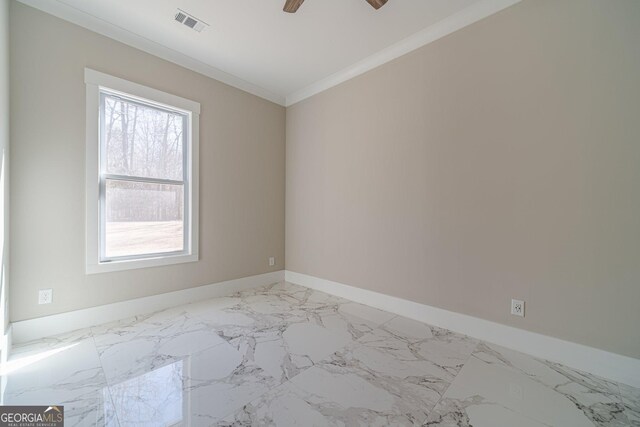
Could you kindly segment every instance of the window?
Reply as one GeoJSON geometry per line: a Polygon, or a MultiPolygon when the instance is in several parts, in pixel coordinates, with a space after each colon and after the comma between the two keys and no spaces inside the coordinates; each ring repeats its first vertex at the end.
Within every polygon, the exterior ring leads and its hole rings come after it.
{"type": "Polygon", "coordinates": [[[197,217],[198,196],[197,167],[199,104],[185,99],[88,69],[85,69],[85,80],[87,91],[87,274],[194,261],[198,260],[197,217]]]}

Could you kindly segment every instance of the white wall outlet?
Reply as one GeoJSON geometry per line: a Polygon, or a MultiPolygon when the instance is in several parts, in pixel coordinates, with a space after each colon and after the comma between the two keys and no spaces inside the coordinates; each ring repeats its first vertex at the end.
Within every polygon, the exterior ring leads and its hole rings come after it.
{"type": "Polygon", "coordinates": [[[53,290],[51,289],[41,289],[40,291],[39,289],[38,300],[38,304],[48,304],[52,303],[52,298],[53,290]]]}
{"type": "Polygon", "coordinates": [[[517,316],[524,317],[525,313],[525,302],[521,300],[512,299],[511,304],[511,314],[517,316]]]}
{"type": "Polygon", "coordinates": [[[275,257],[269,257],[269,266],[275,266],[275,257]]]}

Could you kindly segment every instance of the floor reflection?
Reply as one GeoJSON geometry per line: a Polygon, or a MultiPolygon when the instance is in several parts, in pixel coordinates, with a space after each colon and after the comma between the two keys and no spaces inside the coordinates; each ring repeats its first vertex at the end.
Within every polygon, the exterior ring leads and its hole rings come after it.
{"type": "Polygon", "coordinates": [[[110,387],[114,405],[119,418],[124,419],[133,424],[162,425],[169,426],[181,423],[184,419],[184,415],[188,413],[188,408],[184,405],[188,403],[183,394],[183,380],[189,376],[185,375],[185,360],[179,360],[110,387]]]}

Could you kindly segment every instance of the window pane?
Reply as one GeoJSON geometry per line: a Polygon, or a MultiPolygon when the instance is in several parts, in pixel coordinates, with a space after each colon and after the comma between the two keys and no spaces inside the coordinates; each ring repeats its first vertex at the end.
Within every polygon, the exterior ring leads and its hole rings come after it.
{"type": "Polygon", "coordinates": [[[183,180],[183,149],[184,115],[124,100],[104,93],[103,134],[101,138],[105,148],[107,173],[134,176],[179,180],[183,180]]]}
{"type": "Polygon", "coordinates": [[[163,253],[180,251],[184,249],[184,225],[183,218],[184,194],[182,185],[174,185],[110,180],[106,181],[106,194],[105,213],[106,217],[105,232],[105,254],[107,258],[137,255],[163,253]]]}

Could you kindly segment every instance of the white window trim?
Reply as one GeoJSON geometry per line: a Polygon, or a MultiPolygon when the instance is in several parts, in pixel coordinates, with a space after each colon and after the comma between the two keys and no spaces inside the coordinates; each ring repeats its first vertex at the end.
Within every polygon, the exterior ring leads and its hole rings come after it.
{"type": "Polygon", "coordinates": [[[199,146],[199,124],[200,104],[196,102],[90,69],[85,67],[86,101],[86,224],[85,229],[86,237],[86,274],[94,274],[198,261],[199,188],[199,170],[198,166],[199,146]],[[99,153],[100,146],[99,137],[99,122],[100,88],[123,93],[131,97],[183,110],[190,115],[189,135],[187,139],[187,176],[191,178],[187,190],[188,213],[189,217],[187,221],[189,243],[186,254],[170,255],[150,255],[149,258],[100,262],[99,238],[100,232],[99,210],[100,206],[99,181],[100,176],[99,153]]]}

